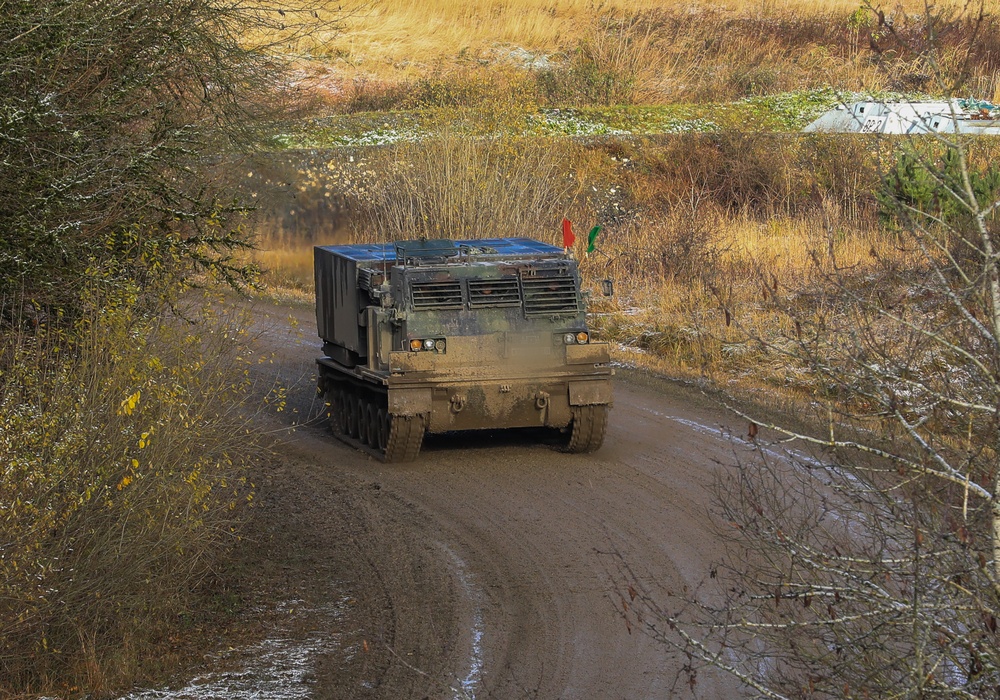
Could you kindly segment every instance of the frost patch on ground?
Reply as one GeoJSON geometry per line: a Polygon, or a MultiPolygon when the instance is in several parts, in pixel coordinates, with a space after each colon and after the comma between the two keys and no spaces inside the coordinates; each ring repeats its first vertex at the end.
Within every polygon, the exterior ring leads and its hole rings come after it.
{"type": "Polygon", "coordinates": [[[472,607],[472,626],[470,631],[469,670],[465,677],[459,681],[459,688],[451,688],[456,693],[455,700],[474,700],[477,688],[481,680],[483,665],[483,640],[484,632],[483,617],[480,600],[481,595],[475,585],[472,575],[468,572],[465,562],[452,550],[442,543],[440,545],[452,561],[453,566],[461,587],[472,607]]]}
{"type": "Polygon", "coordinates": [[[338,134],[331,136],[324,135],[314,136],[307,134],[280,134],[274,137],[274,145],[283,148],[326,148],[349,147],[366,147],[391,145],[403,142],[416,142],[426,138],[427,134],[413,129],[387,127],[371,129],[355,135],[345,134],[338,134]]]}
{"type": "Polygon", "coordinates": [[[670,134],[718,131],[718,125],[711,121],[703,118],[684,119],[679,117],[661,116],[652,123],[632,128],[622,128],[609,125],[596,116],[580,110],[551,108],[543,110],[528,117],[529,127],[546,135],[583,136],[630,136],[653,133],[670,134]]]}
{"type": "Polygon", "coordinates": [[[590,120],[578,111],[569,109],[546,109],[537,114],[529,116],[529,124],[540,129],[544,134],[553,135],[589,136],[596,135],[630,135],[629,131],[613,128],[605,124],[590,120]]]}
{"type": "Polygon", "coordinates": [[[300,601],[288,601],[279,606],[277,612],[283,621],[309,619],[313,627],[320,627],[301,635],[294,635],[288,629],[278,629],[275,635],[256,644],[240,649],[231,649],[216,655],[212,665],[221,669],[198,675],[182,687],[174,689],[149,689],[134,691],[119,700],[298,700],[311,697],[314,668],[317,657],[332,653],[340,648],[340,635],[332,630],[347,604],[347,598],[319,609],[309,608],[300,601]]]}
{"type": "Polygon", "coordinates": [[[534,70],[550,70],[556,66],[550,56],[541,52],[532,52],[522,47],[516,46],[507,50],[497,49],[495,53],[498,60],[510,63],[522,68],[534,70]]]}
{"type": "Polygon", "coordinates": [[[616,351],[619,357],[611,362],[611,366],[623,368],[634,368],[638,366],[638,362],[640,357],[652,355],[649,351],[643,348],[619,342],[615,344],[616,351]]]}
{"type": "Polygon", "coordinates": [[[696,432],[718,438],[727,439],[725,431],[722,427],[714,427],[691,420],[661,412],[647,407],[640,407],[640,409],[657,417],[673,421],[690,429],[696,432]]]}
{"type": "Polygon", "coordinates": [[[365,132],[356,136],[339,136],[334,138],[332,145],[345,147],[349,146],[356,147],[389,145],[405,141],[414,142],[424,139],[426,135],[414,130],[390,128],[383,128],[365,132]]]}

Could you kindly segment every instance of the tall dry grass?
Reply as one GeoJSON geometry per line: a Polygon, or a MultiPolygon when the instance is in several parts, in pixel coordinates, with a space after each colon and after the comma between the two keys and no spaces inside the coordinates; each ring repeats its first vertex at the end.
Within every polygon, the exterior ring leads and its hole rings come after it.
{"type": "Polygon", "coordinates": [[[642,230],[606,242],[602,254],[583,261],[583,269],[593,280],[607,275],[616,280],[619,296],[612,304],[600,301],[593,322],[602,336],[619,344],[620,357],[636,364],[655,367],[673,376],[710,379],[734,387],[792,392],[811,389],[799,380],[804,368],[789,365],[786,360],[769,355],[752,338],[794,337],[786,315],[777,312],[767,303],[779,295],[807,308],[815,304],[817,313],[827,301],[822,294],[824,274],[830,272],[833,259],[862,279],[889,261],[901,267],[918,263],[919,255],[898,245],[893,235],[879,228],[861,227],[847,221],[834,222],[819,209],[811,213],[762,221],[743,214],[702,218],[701,225],[711,227],[712,236],[684,256],[670,257],[662,243],[678,238],[668,223],[655,222],[642,230]]]}
{"type": "MultiPolygon", "coordinates": [[[[342,33],[315,33],[298,49],[327,66],[316,72],[313,84],[326,91],[333,102],[354,109],[389,109],[431,104],[425,82],[473,86],[495,71],[511,68],[535,80],[536,101],[547,104],[618,104],[724,100],[829,85],[843,90],[937,90],[919,47],[924,39],[925,5],[916,1],[880,6],[887,21],[847,0],[749,3],[745,2],[699,4],[678,8],[644,0],[597,2],[575,0],[456,3],[452,0],[418,0],[412,3],[374,3],[346,16],[342,33]]],[[[963,88],[985,98],[997,97],[1000,56],[996,47],[997,24],[990,12],[998,4],[990,0],[984,26],[977,34],[975,14],[963,5],[935,5],[934,11],[953,11],[935,29],[946,74],[961,79],[963,88]],[[977,47],[968,61],[968,51],[974,36],[977,47]]],[[[474,88],[465,97],[475,98],[474,88]]]]}
{"type": "Polygon", "coordinates": [[[346,18],[343,34],[317,37],[317,48],[329,50],[333,55],[366,62],[393,62],[404,70],[412,66],[415,74],[421,63],[433,62],[444,56],[472,56],[496,44],[507,44],[535,50],[556,50],[580,34],[581,28],[599,14],[617,10],[633,13],[658,9],[663,4],[654,0],[632,0],[604,3],[591,0],[556,0],[552,2],[525,0],[457,2],[453,0],[416,0],[412,2],[373,2],[361,6],[346,18]]]}
{"type": "Polygon", "coordinates": [[[368,162],[374,171],[380,173],[356,201],[360,235],[368,240],[390,241],[402,238],[478,238],[538,234],[548,223],[561,217],[581,194],[583,183],[573,175],[571,150],[528,139],[497,137],[472,138],[452,131],[429,143],[403,143],[373,154],[368,162]]]}
{"type": "MultiPolygon", "coordinates": [[[[573,43],[588,31],[595,18],[608,15],[631,16],[664,10],[664,3],[658,0],[504,0],[413,0],[409,2],[379,1],[361,4],[352,10],[349,2],[342,34],[318,37],[320,44],[331,46],[336,54],[347,56],[365,56],[365,61],[407,61],[414,63],[433,61],[444,55],[472,54],[484,47],[507,44],[540,51],[560,50],[573,43]]],[[[730,0],[726,2],[689,4],[679,14],[695,15],[707,9],[728,16],[766,18],[793,15],[806,17],[833,14],[848,15],[859,7],[857,0],[793,0],[761,2],[730,0]]],[[[891,6],[912,13],[924,12],[925,5],[918,0],[908,0],[891,6]]]]}
{"type": "MultiPolygon", "coordinates": [[[[524,235],[559,244],[561,217],[569,217],[579,233],[598,223],[603,226],[596,253],[586,256],[582,240],[575,250],[590,289],[607,276],[615,280],[617,295],[611,302],[595,296],[593,323],[603,337],[616,343],[620,356],[679,376],[711,378],[781,391],[802,391],[801,371],[764,354],[746,333],[772,338],[790,334],[786,318],[767,303],[777,294],[788,295],[804,307],[824,304],[822,275],[833,259],[861,281],[889,263],[904,271],[918,260],[881,221],[875,193],[890,162],[891,142],[857,137],[722,134],[586,143],[552,139],[467,138],[453,133],[440,140],[357,151],[353,160],[305,170],[316,192],[331,191],[344,198],[344,242],[442,236],[472,238],[499,235],[524,235]]],[[[308,241],[272,235],[262,259],[264,266],[277,262],[292,274],[276,274],[275,285],[296,288],[304,301],[310,300],[312,255],[308,241]]],[[[993,159],[996,147],[974,154],[979,163],[993,159]]]]}

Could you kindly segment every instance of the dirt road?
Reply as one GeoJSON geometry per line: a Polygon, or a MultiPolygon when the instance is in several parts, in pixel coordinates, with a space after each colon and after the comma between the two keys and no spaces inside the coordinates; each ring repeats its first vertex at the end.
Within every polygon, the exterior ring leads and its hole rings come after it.
{"type": "MultiPolygon", "coordinates": [[[[707,527],[708,484],[717,460],[730,462],[734,447],[723,426],[727,418],[692,391],[619,370],[606,445],[594,455],[568,455],[536,442],[538,436],[515,431],[430,438],[416,464],[381,464],[336,441],[323,424],[307,420],[321,409],[313,394],[313,363],[318,348],[311,308],[264,307],[258,314],[267,327],[260,342],[274,357],[273,378],[290,387],[289,408],[275,417],[273,428],[281,441],[275,466],[263,478],[256,522],[250,540],[259,574],[306,609],[325,609],[338,600],[338,614],[328,623],[339,647],[319,656],[308,682],[314,698],[593,698],[740,697],[739,689],[729,678],[701,675],[692,694],[677,658],[634,627],[630,633],[620,612],[621,562],[628,562],[644,587],[677,590],[703,582],[721,549],[707,527]]],[[[320,622],[305,620],[312,634],[320,622]]]]}

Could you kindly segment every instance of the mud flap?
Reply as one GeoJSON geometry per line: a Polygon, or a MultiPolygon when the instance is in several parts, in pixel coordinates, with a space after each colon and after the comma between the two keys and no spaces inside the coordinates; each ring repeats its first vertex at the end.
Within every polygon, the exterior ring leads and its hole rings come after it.
{"type": "Polygon", "coordinates": [[[407,416],[430,413],[432,409],[432,388],[415,388],[413,389],[391,389],[388,394],[388,402],[389,414],[407,416]]]}
{"type": "Polygon", "coordinates": [[[569,345],[565,346],[566,359],[567,364],[573,365],[582,364],[605,364],[610,362],[610,356],[609,345],[606,343],[590,343],[592,344],[574,345],[569,345]]]}
{"type": "Polygon", "coordinates": [[[607,380],[574,381],[569,384],[569,404],[573,406],[608,404],[612,404],[612,383],[607,380]]]}

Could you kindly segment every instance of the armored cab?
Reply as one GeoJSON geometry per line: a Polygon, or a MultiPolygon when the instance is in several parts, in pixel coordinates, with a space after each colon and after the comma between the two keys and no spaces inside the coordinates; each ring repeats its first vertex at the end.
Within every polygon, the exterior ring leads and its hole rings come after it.
{"type": "Polygon", "coordinates": [[[608,344],[590,341],[577,263],[559,248],[523,237],[463,241],[443,240],[315,247],[315,269],[317,324],[325,355],[318,359],[318,390],[326,396],[332,429],[341,439],[389,461],[407,461],[417,457],[425,432],[523,427],[547,427],[562,431],[565,450],[584,453],[598,449],[603,441],[612,394],[608,344]]]}

